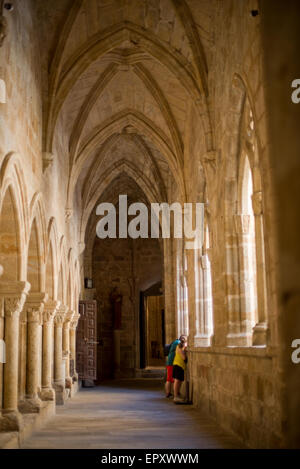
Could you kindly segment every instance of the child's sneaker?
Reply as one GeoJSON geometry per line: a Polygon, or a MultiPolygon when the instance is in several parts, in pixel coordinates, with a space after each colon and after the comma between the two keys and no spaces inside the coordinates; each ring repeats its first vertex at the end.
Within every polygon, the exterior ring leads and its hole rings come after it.
{"type": "Polygon", "coordinates": [[[174,399],[174,403],[179,404],[181,404],[185,402],[185,400],[183,398],[179,397],[175,397],[174,399]]]}

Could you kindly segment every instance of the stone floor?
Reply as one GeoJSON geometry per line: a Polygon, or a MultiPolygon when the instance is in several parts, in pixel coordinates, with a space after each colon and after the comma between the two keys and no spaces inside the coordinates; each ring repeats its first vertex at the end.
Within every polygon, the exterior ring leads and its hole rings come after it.
{"type": "Polygon", "coordinates": [[[139,448],[148,449],[159,448],[172,449],[230,448],[241,448],[240,444],[231,436],[221,431],[215,423],[202,415],[190,405],[176,405],[171,401],[166,399],[162,390],[162,385],[157,381],[147,379],[141,380],[110,382],[94,388],[84,388],[63,407],[58,407],[56,416],[52,418],[42,430],[33,434],[24,444],[22,448],[31,449],[124,449],[139,448]]]}

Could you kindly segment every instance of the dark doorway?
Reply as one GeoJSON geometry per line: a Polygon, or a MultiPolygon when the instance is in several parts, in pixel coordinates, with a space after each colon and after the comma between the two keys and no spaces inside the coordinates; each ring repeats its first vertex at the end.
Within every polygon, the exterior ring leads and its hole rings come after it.
{"type": "Polygon", "coordinates": [[[140,368],[144,369],[148,366],[164,366],[164,360],[163,349],[165,337],[164,312],[162,288],[162,283],[158,282],[150,287],[150,288],[140,293],[140,368]]]}

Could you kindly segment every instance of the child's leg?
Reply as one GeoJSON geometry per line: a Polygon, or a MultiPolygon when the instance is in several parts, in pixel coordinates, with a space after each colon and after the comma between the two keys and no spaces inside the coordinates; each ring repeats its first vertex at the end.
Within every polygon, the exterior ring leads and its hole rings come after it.
{"type": "Polygon", "coordinates": [[[174,398],[180,397],[179,396],[179,394],[181,385],[181,381],[177,379],[175,379],[174,382],[174,398]]]}
{"type": "Polygon", "coordinates": [[[167,397],[171,392],[171,383],[170,381],[166,381],[165,386],[165,391],[167,397]]]}

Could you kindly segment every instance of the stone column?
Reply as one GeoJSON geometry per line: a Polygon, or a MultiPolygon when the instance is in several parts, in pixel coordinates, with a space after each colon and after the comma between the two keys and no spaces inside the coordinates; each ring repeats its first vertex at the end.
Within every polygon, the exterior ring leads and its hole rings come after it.
{"type": "Polygon", "coordinates": [[[40,328],[42,324],[43,316],[44,304],[48,297],[45,293],[38,292],[36,293],[30,293],[25,304],[24,309],[27,313],[27,341],[26,392],[25,399],[19,403],[19,408],[22,413],[37,413],[40,411],[41,401],[38,395],[39,381],[39,370],[41,350],[40,343],[40,328]]]}
{"type": "Polygon", "coordinates": [[[253,345],[266,345],[267,341],[267,331],[268,327],[267,322],[267,304],[266,281],[265,259],[264,240],[263,220],[262,199],[262,191],[253,192],[252,199],[252,204],[255,220],[255,230],[256,252],[256,268],[257,290],[257,316],[258,314],[257,322],[253,329],[253,345]]]}
{"type": "Polygon", "coordinates": [[[59,307],[60,303],[59,301],[48,300],[45,304],[43,315],[43,334],[42,357],[42,389],[41,396],[42,400],[46,401],[50,401],[55,400],[55,391],[52,386],[52,370],[53,348],[53,323],[57,308],[59,307]]]}
{"type": "Polygon", "coordinates": [[[57,310],[54,322],[55,326],[55,337],[54,344],[55,348],[54,359],[54,388],[56,392],[56,405],[63,405],[65,401],[65,374],[63,368],[64,364],[63,359],[62,338],[62,334],[63,324],[65,319],[65,315],[67,311],[67,306],[61,305],[57,310]]]}
{"type": "Polygon", "coordinates": [[[199,249],[195,249],[193,252],[193,269],[190,269],[193,271],[194,283],[193,295],[194,301],[194,316],[192,322],[190,326],[189,337],[189,341],[188,343],[190,347],[198,346],[197,341],[198,336],[199,338],[200,326],[200,315],[201,301],[200,294],[201,296],[200,285],[200,266],[199,260],[201,253],[199,249]]]}
{"type": "Polygon", "coordinates": [[[197,249],[192,250],[187,250],[188,274],[187,272],[188,282],[188,293],[189,315],[189,327],[188,344],[191,349],[194,345],[194,338],[196,334],[196,326],[197,304],[197,297],[196,274],[196,253],[197,249]]]}
{"type": "Polygon", "coordinates": [[[66,370],[65,377],[65,385],[67,389],[71,389],[72,385],[72,379],[70,375],[70,324],[74,314],[74,311],[70,310],[65,314],[65,319],[63,325],[63,354],[65,361],[66,370]]]}
{"type": "Polygon", "coordinates": [[[27,282],[20,282],[6,283],[2,282],[0,285],[0,294],[2,309],[4,306],[5,324],[6,362],[4,366],[4,389],[2,415],[0,421],[0,431],[19,431],[22,427],[22,417],[18,410],[18,365],[19,325],[19,317],[23,307],[28,292],[31,285],[27,282]]]}
{"type": "Polygon", "coordinates": [[[27,313],[24,307],[20,315],[19,330],[19,369],[18,371],[19,375],[18,384],[18,388],[19,400],[22,401],[25,399],[26,389],[26,381],[27,347],[27,313]]]}
{"type": "MultiPolygon", "coordinates": [[[[225,240],[226,275],[226,289],[227,311],[227,323],[226,346],[235,346],[239,339],[240,328],[239,317],[240,306],[239,297],[239,263],[238,240],[237,231],[235,225],[235,219],[233,215],[232,218],[233,226],[228,227],[227,230],[225,240]]],[[[216,318],[214,318],[214,329],[216,329],[216,318]]],[[[214,337],[213,342],[215,346],[216,341],[214,337]]],[[[216,333],[214,330],[214,336],[216,333]]],[[[227,222],[229,225],[229,220],[227,222]]]]}
{"type": "Polygon", "coordinates": [[[76,369],[76,331],[78,323],[80,316],[78,313],[75,313],[71,321],[70,326],[70,358],[73,362],[73,366],[72,367],[73,371],[73,375],[71,377],[74,381],[78,381],[78,375],[76,369]]]}
{"type": "Polygon", "coordinates": [[[210,250],[207,250],[201,258],[201,262],[203,271],[203,292],[204,310],[205,324],[204,328],[205,332],[205,335],[207,339],[207,345],[210,346],[211,344],[213,333],[213,328],[212,295],[212,282],[211,275],[210,260],[209,258],[210,254],[210,250]]]}
{"type": "Polygon", "coordinates": [[[213,332],[212,327],[212,320],[209,309],[208,300],[208,284],[207,286],[208,278],[208,257],[205,253],[205,255],[199,255],[198,275],[196,277],[199,283],[199,292],[198,305],[199,307],[197,316],[196,329],[196,335],[194,339],[194,345],[200,347],[209,347],[211,344],[213,332]]]}
{"type": "Polygon", "coordinates": [[[164,282],[165,316],[165,339],[167,344],[172,342],[176,336],[176,323],[175,318],[176,300],[175,302],[176,297],[175,293],[176,277],[174,273],[173,256],[174,250],[173,239],[163,239],[164,253],[164,282]]]}

